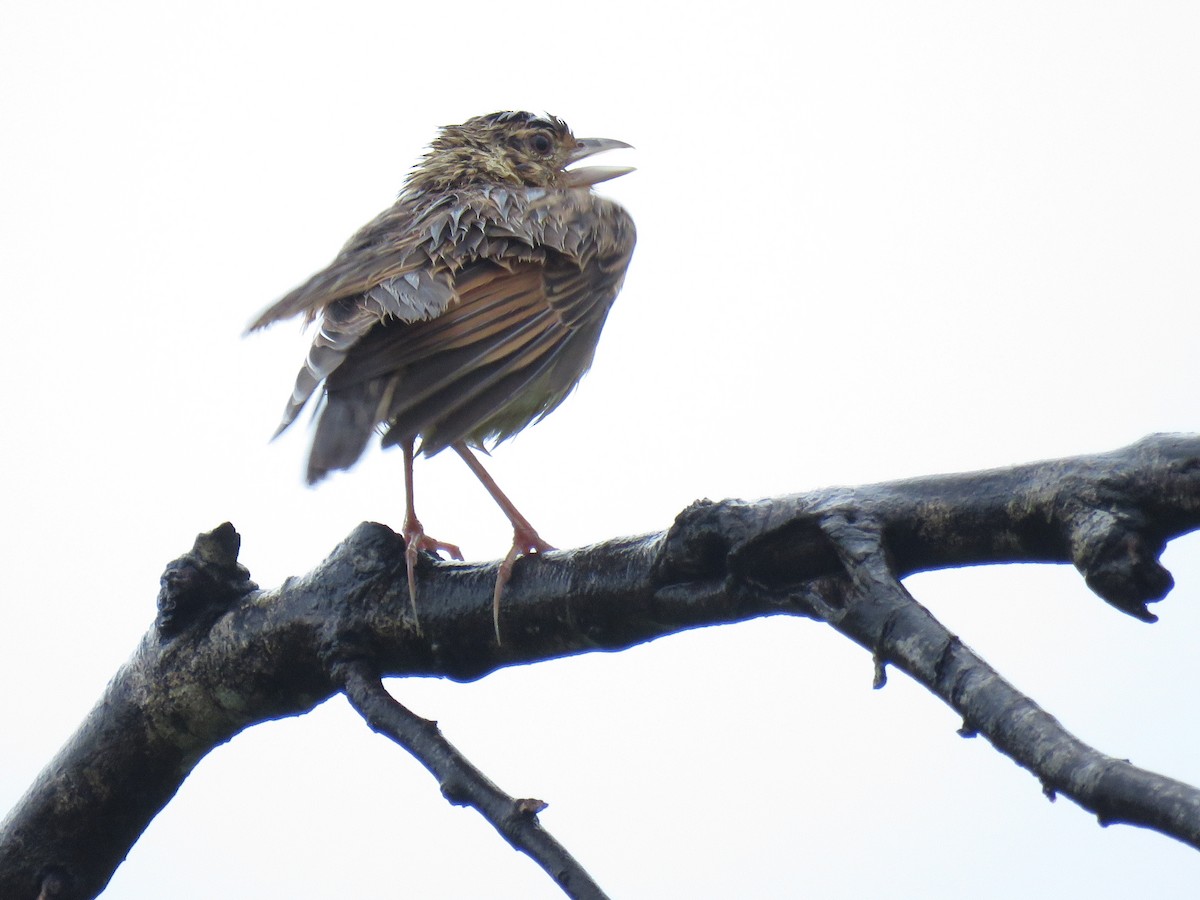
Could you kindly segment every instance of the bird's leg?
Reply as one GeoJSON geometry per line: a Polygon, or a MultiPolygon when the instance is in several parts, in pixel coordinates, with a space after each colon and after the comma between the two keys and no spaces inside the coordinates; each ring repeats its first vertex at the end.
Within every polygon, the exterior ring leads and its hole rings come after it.
{"type": "Polygon", "coordinates": [[[462,561],[463,557],[458,546],[439,541],[427,535],[415,512],[413,467],[414,469],[414,448],[412,439],[402,442],[404,458],[404,473],[406,497],[406,511],[402,532],[406,546],[405,553],[408,585],[414,621],[418,634],[422,633],[417,608],[415,571],[419,554],[423,551],[435,553],[446,552],[454,559],[462,561]]]}
{"type": "Polygon", "coordinates": [[[500,565],[493,595],[493,619],[497,643],[501,643],[499,616],[500,600],[504,588],[510,579],[515,561],[520,555],[545,552],[556,548],[543,540],[529,522],[516,508],[464,442],[460,441],[453,444],[455,450],[466,463],[510,521],[514,529],[513,544],[500,565]]]}

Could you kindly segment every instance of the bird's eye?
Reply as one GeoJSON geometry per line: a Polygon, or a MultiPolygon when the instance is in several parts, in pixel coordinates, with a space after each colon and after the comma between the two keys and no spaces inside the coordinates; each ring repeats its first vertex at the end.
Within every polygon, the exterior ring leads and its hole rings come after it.
{"type": "Polygon", "coordinates": [[[532,151],[537,154],[543,156],[549,155],[552,149],[553,145],[549,136],[543,133],[536,133],[529,139],[529,145],[532,151]]]}

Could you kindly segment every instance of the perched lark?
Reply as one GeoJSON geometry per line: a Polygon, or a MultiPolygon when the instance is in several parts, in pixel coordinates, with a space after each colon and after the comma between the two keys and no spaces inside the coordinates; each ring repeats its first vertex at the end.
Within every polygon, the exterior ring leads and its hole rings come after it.
{"type": "Polygon", "coordinates": [[[451,446],[465,461],[513,524],[514,542],[501,565],[493,596],[494,627],[500,640],[499,601],[517,556],[551,549],[493,481],[471,450],[492,447],[553,411],[573,389],[589,367],[605,318],[622,284],[635,244],[635,226],[624,208],[594,193],[591,186],[632,171],[628,168],[567,166],[601,151],[630,146],[614,139],[576,139],[562,120],[523,112],[498,112],[443,128],[393,204],[354,235],[331,264],[256,317],[250,331],[298,314],[318,326],[277,433],[289,427],[318,388],[322,388],[306,475],[311,483],[357,462],[373,432],[380,429],[384,446],[400,444],[405,458],[406,514],[403,528],[411,603],[417,616],[415,568],[419,551],[445,552],[461,560],[459,548],[427,536],[415,513],[413,495],[414,451],[429,457],[451,446]]]}

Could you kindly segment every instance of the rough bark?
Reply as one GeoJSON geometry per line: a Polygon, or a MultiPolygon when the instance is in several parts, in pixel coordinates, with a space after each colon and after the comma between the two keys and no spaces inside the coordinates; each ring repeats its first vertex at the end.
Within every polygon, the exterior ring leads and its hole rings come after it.
{"type": "Polygon", "coordinates": [[[193,550],[168,566],[159,598],[159,618],[106,688],[97,705],[0,826],[0,896],[80,898],[99,894],[138,837],[206,753],[257,722],[306,712],[336,692],[345,692],[370,725],[405,745],[433,771],[449,801],[474,805],[509,841],[538,860],[570,896],[603,896],[582,870],[537,824],[538,801],[508,798],[454,751],[432,724],[419,720],[383,692],[379,677],[434,674],[470,681],[499,668],[596,650],[616,650],[689,628],[784,613],[822,621],[874,653],[881,685],[887,664],[900,668],[962,714],[965,732],[979,734],[1038,777],[1049,794],[1062,793],[1107,822],[1125,822],[1155,829],[1200,849],[1200,791],[1090,749],[1004,680],[909,595],[899,580],[915,572],[956,566],[1021,562],[1073,563],[1102,599],[1142,621],[1155,621],[1146,604],[1163,598],[1173,581],[1157,560],[1168,540],[1200,527],[1200,436],[1159,435],[1116,452],[989,471],[815,492],[754,502],[698,502],[681,513],[669,531],[520,560],[503,598],[501,645],[494,635],[490,600],[496,565],[422,561],[418,579],[421,628],[413,627],[402,538],[380,524],[361,524],[313,571],[264,592],[236,562],[240,539],[228,523],[198,538],[193,550]]]}

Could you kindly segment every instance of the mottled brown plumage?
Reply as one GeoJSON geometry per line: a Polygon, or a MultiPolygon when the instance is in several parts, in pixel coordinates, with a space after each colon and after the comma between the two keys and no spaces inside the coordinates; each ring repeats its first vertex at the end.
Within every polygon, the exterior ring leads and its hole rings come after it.
{"type": "Polygon", "coordinates": [[[426,537],[414,512],[411,486],[414,443],[427,457],[451,446],[465,459],[511,520],[516,535],[496,585],[496,604],[517,555],[550,549],[489,477],[469,450],[499,443],[554,410],[589,368],[605,317],[621,286],[636,240],[632,220],[620,206],[592,192],[592,185],[631,171],[626,168],[566,168],[589,155],[628,144],[604,139],[576,139],[561,119],[504,111],[443,128],[394,204],[355,234],[331,264],[266,310],[250,326],[252,330],[298,314],[319,325],[279,427],[286,430],[318,388],[323,388],[308,463],[309,483],[356,463],[377,428],[384,444],[403,448],[408,501],[405,528],[415,615],[415,562],[419,550],[458,550],[426,537]]]}

